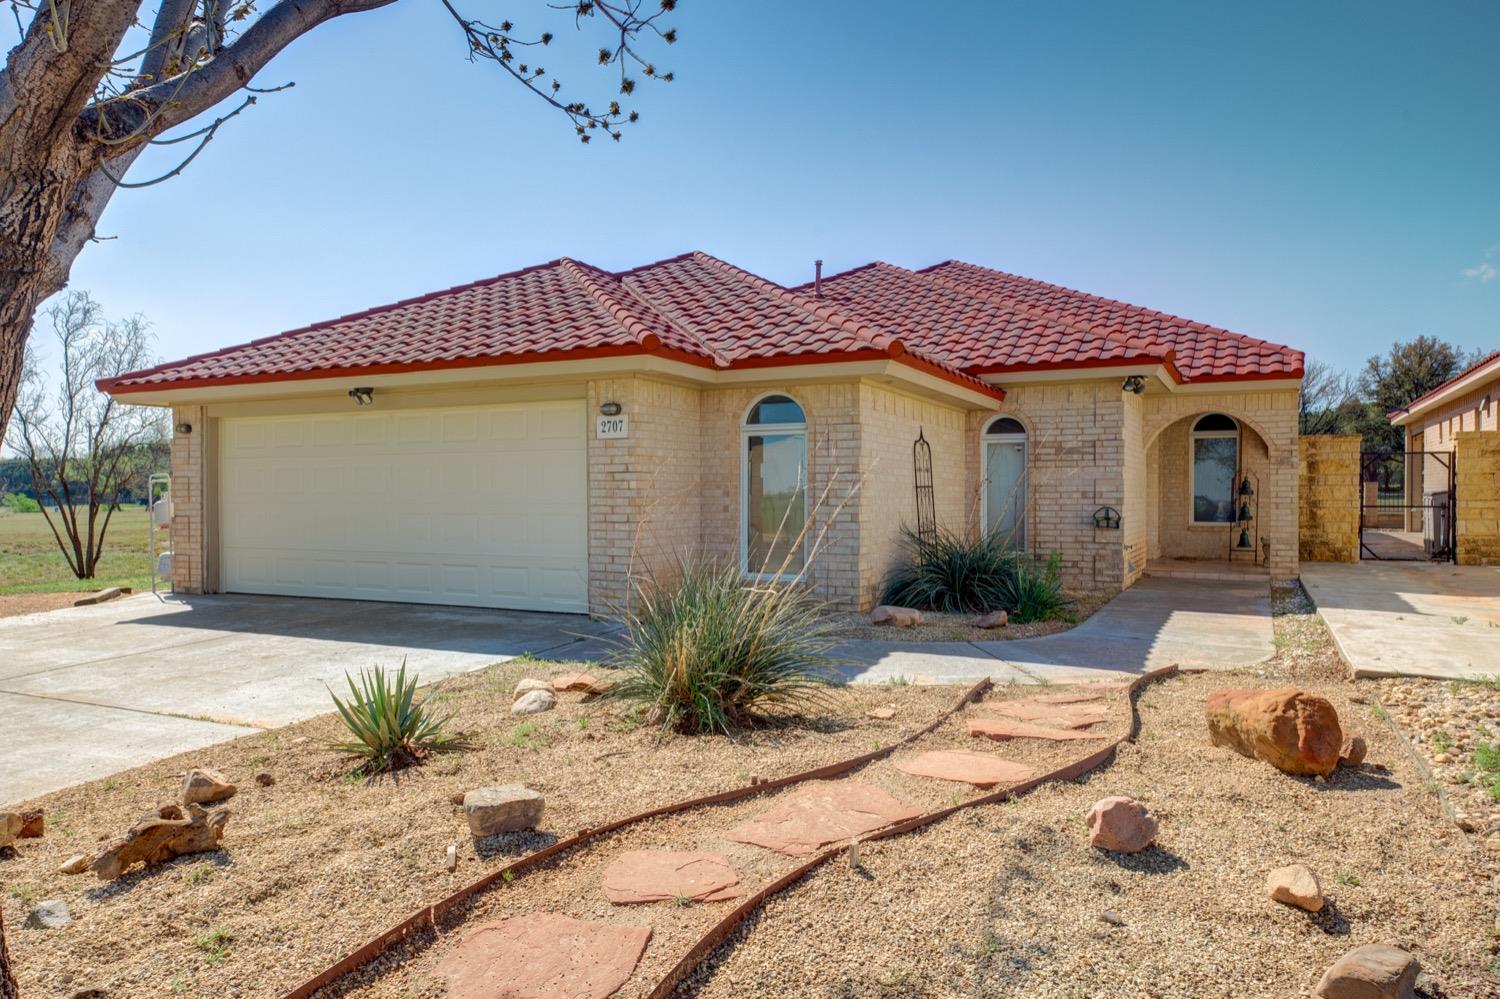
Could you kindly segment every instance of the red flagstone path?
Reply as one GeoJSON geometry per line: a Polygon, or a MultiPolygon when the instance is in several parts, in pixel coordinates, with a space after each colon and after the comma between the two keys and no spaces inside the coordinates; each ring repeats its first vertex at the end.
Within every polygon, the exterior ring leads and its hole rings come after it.
{"type": "Polygon", "coordinates": [[[609,865],[604,874],[603,892],[610,902],[617,905],[645,903],[685,898],[697,901],[719,901],[740,897],[744,893],[727,857],[716,853],[657,850],[637,850],[623,853],[609,865]]]}
{"type": "Polygon", "coordinates": [[[982,710],[1023,721],[1044,721],[1059,728],[1081,728],[1107,720],[1109,716],[1106,710],[1101,708],[1070,708],[1021,700],[1004,702],[983,702],[977,706],[982,710]]]}
{"type": "Polygon", "coordinates": [[[652,935],[651,927],[583,921],[554,913],[535,912],[481,925],[440,961],[435,973],[447,982],[447,999],[503,999],[508,996],[529,999],[605,999],[622,987],[632,974],[652,935]]]}
{"type": "Polygon", "coordinates": [[[921,815],[921,809],[904,804],[879,788],[849,780],[814,782],[767,812],[737,826],[722,835],[729,840],[758,846],[791,856],[808,856],[829,845],[921,815]]]}
{"type": "Polygon", "coordinates": [[[1037,776],[1039,772],[1031,767],[1016,763],[991,755],[962,750],[939,750],[926,752],[910,759],[899,761],[894,764],[896,769],[914,775],[970,784],[980,788],[989,788],[999,784],[1016,784],[1037,776]]]}
{"type": "Polygon", "coordinates": [[[999,719],[969,718],[967,722],[968,731],[971,736],[1003,740],[1015,738],[1031,738],[1056,741],[1101,739],[1105,736],[1068,729],[1057,729],[1015,720],[999,719]]]}
{"type": "Polygon", "coordinates": [[[1073,693],[1071,694],[1054,694],[1037,696],[1030,699],[1037,702],[1046,704],[1063,705],[1092,702],[1103,700],[1103,695],[1099,693],[1073,693]]]}

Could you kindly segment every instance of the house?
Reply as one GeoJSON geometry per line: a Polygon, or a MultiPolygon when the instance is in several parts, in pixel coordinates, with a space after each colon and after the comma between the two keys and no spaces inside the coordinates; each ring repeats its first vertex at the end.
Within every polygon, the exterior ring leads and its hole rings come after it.
{"type": "Polygon", "coordinates": [[[1500,564],[1500,350],[1487,355],[1450,380],[1387,416],[1394,425],[1403,428],[1406,454],[1399,458],[1403,466],[1402,487],[1407,531],[1421,533],[1426,554],[1438,549],[1452,550],[1452,558],[1461,564],[1500,564]]]}
{"type": "Polygon", "coordinates": [[[178,591],[267,593],[605,613],[626,597],[632,572],[663,565],[681,551],[735,560],[747,574],[801,575],[814,595],[842,608],[869,608],[899,556],[902,526],[916,526],[915,443],[929,445],[936,522],[959,533],[993,528],[1036,553],[1058,553],[1067,586],[1111,590],[1131,585],[1154,559],[1231,559],[1283,578],[1297,567],[1297,402],[1304,357],[1296,350],[1149,310],[953,260],[915,272],[879,262],[789,289],[696,251],[616,274],[566,258],[111,379],[100,386],[122,401],[173,409],[173,584],[178,591]]]}

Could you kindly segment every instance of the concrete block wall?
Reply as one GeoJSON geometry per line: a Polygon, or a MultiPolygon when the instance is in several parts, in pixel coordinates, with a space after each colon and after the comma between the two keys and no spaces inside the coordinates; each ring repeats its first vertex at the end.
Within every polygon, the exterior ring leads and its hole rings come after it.
{"type": "Polygon", "coordinates": [[[1454,436],[1457,505],[1456,518],[1458,563],[1464,565],[1500,565],[1500,433],[1485,431],[1459,431],[1454,436]]]}
{"type": "Polygon", "coordinates": [[[1360,435],[1321,435],[1299,437],[1299,556],[1302,561],[1327,562],[1355,562],[1359,560],[1359,527],[1360,507],[1359,484],[1361,441],[1360,435]]]}
{"type": "Polygon", "coordinates": [[[1241,464],[1260,478],[1256,533],[1270,542],[1269,571],[1274,578],[1295,578],[1299,561],[1298,433],[1298,393],[1295,388],[1259,391],[1191,392],[1144,396],[1143,438],[1148,442],[1146,457],[1149,495],[1155,502],[1157,523],[1148,538],[1149,557],[1227,558],[1230,531],[1227,526],[1191,527],[1188,523],[1191,483],[1188,466],[1188,436],[1194,422],[1203,415],[1220,412],[1236,419],[1244,429],[1241,464]]]}
{"type": "Polygon", "coordinates": [[[934,509],[938,526],[956,532],[964,532],[970,457],[969,424],[966,411],[931,400],[921,399],[874,383],[860,385],[859,435],[860,443],[859,467],[864,480],[859,496],[859,603],[862,610],[875,605],[888,575],[903,557],[902,528],[917,527],[913,446],[920,432],[931,447],[934,509]]]}

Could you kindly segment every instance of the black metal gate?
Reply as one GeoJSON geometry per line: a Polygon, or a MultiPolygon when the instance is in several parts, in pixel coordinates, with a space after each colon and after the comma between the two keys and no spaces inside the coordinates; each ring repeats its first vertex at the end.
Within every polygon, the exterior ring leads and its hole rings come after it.
{"type": "Polygon", "coordinates": [[[1361,559],[1392,560],[1454,561],[1456,550],[1456,510],[1454,454],[1443,452],[1400,451],[1392,452],[1364,452],[1361,457],[1360,488],[1360,555],[1361,559]]]}

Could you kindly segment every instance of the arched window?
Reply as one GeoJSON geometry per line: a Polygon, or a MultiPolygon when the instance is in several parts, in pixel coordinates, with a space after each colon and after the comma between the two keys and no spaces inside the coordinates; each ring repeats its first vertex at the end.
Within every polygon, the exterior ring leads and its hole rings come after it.
{"type": "Polygon", "coordinates": [[[985,428],[982,443],[985,478],[981,501],[983,521],[987,531],[999,535],[1008,545],[1024,549],[1026,542],[1026,513],[1028,502],[1028,451],[1026,430],[1020,422],[1010,417],[998,417],[985,428]]]}
{"type": "Polygon", "coordinates": [[[1239,466],[1239,426],[1235,420],[1223,414],[1208,414],[1197,420],[1190,435],[1191,502],[1190,523],[1195,524],[1226,524],[1235,521],[1234,497],[1236,476],[1239,466]]]}
{"type": "Polygon", "coordinates": [[[767,395],[756,402],[747,413],[742,430],[742,570],[750,576],[796,576],[804,570],[806,553],[806,418],[800,405],[785,395],[767,395]]]}

